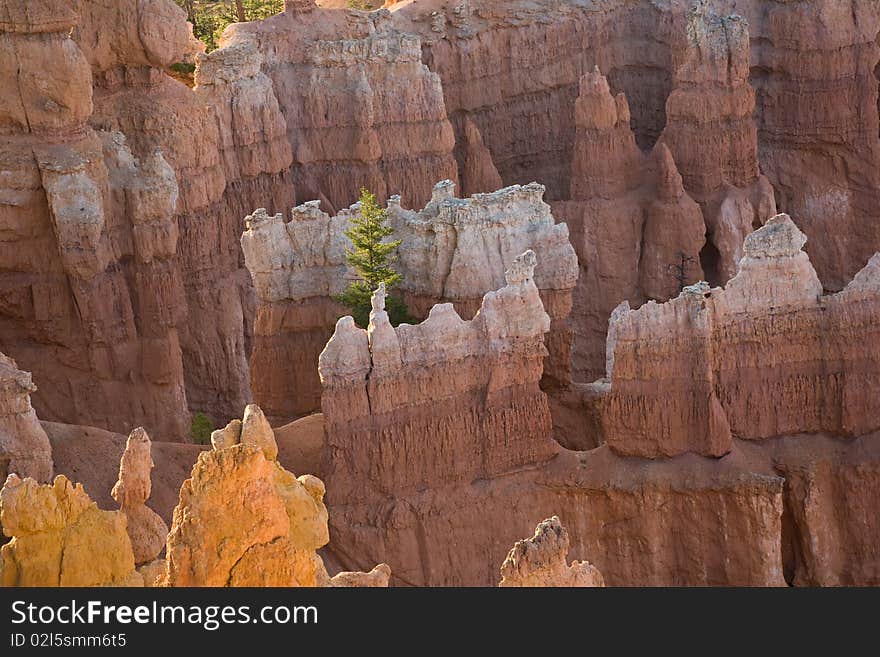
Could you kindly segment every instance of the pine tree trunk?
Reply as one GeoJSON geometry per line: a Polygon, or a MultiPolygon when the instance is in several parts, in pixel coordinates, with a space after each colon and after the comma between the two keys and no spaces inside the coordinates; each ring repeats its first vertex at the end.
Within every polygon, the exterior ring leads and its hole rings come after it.
{"type": "Polygon", "coordinates": [[[235,0],[235,4],[238,22],[247,22],[247,19],[244,5],[242,0],[235,0]]]}

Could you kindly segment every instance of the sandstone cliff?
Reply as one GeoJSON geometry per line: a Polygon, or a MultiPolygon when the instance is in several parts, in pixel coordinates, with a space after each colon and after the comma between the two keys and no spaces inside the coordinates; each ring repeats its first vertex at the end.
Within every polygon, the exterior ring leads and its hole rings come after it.
{"type": "Polygon", "coordinates": [[[857,0],[819,0],[815,2],[751,1],[736,9],[748,17],[752,42],[752,71],[750,80],[756,91],[760,166],[772,183],[781,209],[796,218],[809,239],[806,249],[826,290],[841,290],[880,247],[880,229],[877,220],[880,150],[877,97],[878,33],[880,29],[880,12],[876,3],[857,0]]]}
{"type": "MultiPolygon", "coordinates": [[[[390,564],[398,584],[485,584],[498,579],[493,567],[523,526],[556,511],[570,530],[572,557],[590,560],[611,585],[765,585],[878,582],[870,541],[880,535],[880,524],[868,512],[880,493],[876,476],[880,412],[874,403],[879,365],[874,349],[880,255],[839,294],[825,296],[803,248],[805,237],[784,214],[746,238],[739,272],[723,290],[702,284],[687,287],[677,299],[631,311],[624,306],[613,315],[608,345],[610,383],[597,382],[591,402],[600,447],[584,452],[559,451],[536,468],[523,460],[504,473],[477,469],[465,458],[475,450],[422,438],[445,435],[436,427],[410,434],[425,405],[413,391],[430,390],[420,382],[398,387],[426,367],[406,367],[416,353],[404,339],[411,327],[383,329],[380,303],[367,334],[343,319],[322,360],[334,364],[325,381],[325,476],[332,484],[329,500],[334,525],[328,552],[346,568],[380,560],[390,564]],[[848,482],[827,487],[833,476],[848,482]],[[433,463],[430,470],[420,469],[424,458],[433,463]],[[770,376],[770,388],[757,383],[770,376]]],[[[445,347],[435,356],[438,340],[423,341],[420,361],[461,371],[458,352],[445,347]]],[[[549,429],[535,427],[528,444],[540,450],[549,429]]],[[[454,335],[460,320],[451,317],[445,335],[454,335]]],[[[490,418],[498,407],[482,411],[490,418]]]]}
{"type": "MultiPolygon", "coordinates": [[[[539,257],[534,279],[551,320],[544,371],[546,381],[568,381],[570,333],[567,322],[577,273],[576,259],[565,224],[555,224],[548,205],[541,200],[545,188],[536,184],[512,187],[463,199],[455,198],[451,180],[436,184],[429,204],[419,212],[404,209],[396,196],[388,204],[389,222],[402,244],[398,252],[398,268],[404,279],[399,288],[413,315],[423,318],[435,303],[451,302],[463,317],[472,317],[484,293],[502,286],[505,265],[525,249],[533,249],[539,257]]],[[[317,378],[317,358],[343,309],[329,297],[342,292],[353,276],[345,262],[345,249],[350,246],[343,233],[357,205],[334,216],[322,212],[317,201],[293,208],[290,221],[258,211],[248,218],[248,229],[242,236],[242,248],[260,300],[256,318],[251,374],[255,398],[273,416],[289,417],[316,409],[320,403],[320,383],[317,378]]]]}
{"type": "Polygon", "coordinates": [[[265,58],[265,72],[271,78],[281,111],[286,119],[288,140],[292,146],[294,178],[299,198],[321,199],[329,210],[342,209],[365,185],[382,200],[396,191],[409,203],[420,204],[428,201],[432,184],[439,178],[457,178],[456,164],[452,154],[455,143],[452,128],[447,115],[440,78],[421,62],[421,39],[396,27],[388,11],[367,12],[321,10],[302,2],[282,14],[261,22],[231,26],[223,39],[226,47],[235,47],[242,42],[253,42],[265,58]]]}
{"type": "Polygon", "coordinates": [[[52,450],[46,433],[41,426],[31,403],[30,394],[36,391],[30,373],[19,370],[13,360],[0,353],[0,475],[4,480],[9,474],[14,473],[24,478],[30,477],[41,483],[49,482],[53,474],[52,450]]]}
{"type": "Polygon", "coordinates": [[[801,251],[806,239],[787,215],[779,215],[746,238],[738,274],[722,289],[712,289],[704,283],[686,288],[677,299],[661,305],[650,303],[633,312],[624,306],[611,317],[608,342],[610,390],[603,411],[604,438],[616,452],[653,457],[691,451],[716,457],[730,450],[732,435],[748,440],[804,432],[822,432],[853,437],[880,429],[880,409],[877,405],[879,356],[876,352],[880,289],[877,278],[879,255],[840,293],[826,296],[806,254],[801,251]]]}
{"type": "Polygon", "coordinates": [[[683,33],[677,33],[674,43],[672,88],[666,103],[667,124],[660,138],[669,148],[682,175],[684,186],[702,206],[710,244],[701,258],[707,278],[712,284],[724,283],[736,274],[744,237],[776,213],[776,206],[772,187],[759,171],[757,129],[755,118],[755,92],[749,82],[750,41],[747,21],[736,14],[728,15],[717,12],[710,4],[699,2],[686,13],[683,33]]]}
{"type": "Polygon", "coordinates": [[[573,319],[572,374],[575,381],[591,380],[600,374],[608,317],[614,308],[623,298],[637,304],[648,298],[666,299],[677,294],[683,285],[700,279],[703,275],[699,260],[706,230],[700,208],[685,191],[675,162],[664,143],[657,144],[650,156],[644,156],[637,146],[628,103],[625,94],[612,95],[607,79],[597,68],[580,79],[580,92],[575,105],[576,130],[571,174],[570,201],[553,203],[553,211],[570,225],[573,245],[578,255],[580,275],[573,297],[573,319]]]}
{"type": "Polygon", "coordinates": [[[324,388],[322,405],[325,421],[325,477],[330,481],[334,503],[353,502],[462,481],[487,478],[548,460],[558,451],[550,437],[550,417],[545,394],[538,388],[545,351],[542,338],[551,326],[533,278],[537,258],[529,251],[517,258],[506,273],[507,286],[485,295],[480,309],[472,320],[462,320],[450,303],[434,306],[423,324],[392,327],[384,310],[384,290],[376,291],[369,329],[358,329],[350,317],[343,317],[319,359],[319,370],[324,388]],[[371,473],[367,482],[360,473],[371,473]]]}
{"type": "Polygon", "coordinates": [[[2,187],[2,297],[0,319],[0,344],[42,383],[33,403],[44,417],[119,427],[132,420],[150,425],[164,436],[180,435],[187,421],[173,293],[176,280],[169,260],[177,239],[176,228],[169,226],[177,200],[177,186],[159,149],[149,149],[134,157],[123,135],[110,129],[95,131],[89,123],[94,111],[90,62],[69,35],[79,19],[66,2],[43,3],[32,9],[29,3],[7,2],[0,35],[7,70],[0,134],[0,167],[4,172],[2,187]]]}

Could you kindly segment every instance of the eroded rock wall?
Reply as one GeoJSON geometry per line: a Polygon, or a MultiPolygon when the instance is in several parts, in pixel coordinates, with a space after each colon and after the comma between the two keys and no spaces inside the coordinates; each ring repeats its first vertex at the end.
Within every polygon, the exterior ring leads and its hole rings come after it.
{"type": "MultiPolygon", "coordinates": [[[[534,249],[539,259],[534,279],[551,320],[544,370],[545,385],[569,380],[570,331],[568,324],[572,290],[577,278],[576,256],[568,240],[567,226],[555,223],[540,185],[515,186],[465,199],[456,198],[451,180],[436,184],[430,202],[420,212],[404,209],[396,196],[388,202],[389,223],[402,241],[396,265],[403,278],[399,291],[415,317],[425,317],[434,303],[451,302],[462,317],[471,318],[480,306],[482,295],[503,285],[505,265],[525,249],[534,249]]],[[[293,208],[290,221],[259,211],[247,219],[249,228],[242,236],[242,247],[259,299],[251,364],[254,396],[271,416],[289,417],[317,409],[320,404],[320,382],[317,377],[317,358],[344,309],[330,298],[342,292],[355,274],[347,269],[344,250],[351,247],[343,233],[358,205],[332,217],[321,210],[318,201],[293,208]]]]}
{"type": "Polygon", "coordinates": [[[580,274],[573,296],[572,322],[572,377],[577,381],[593,380],[601,372],[608,317],[615,306],[624,298],[638,304],[649,298],[665,299],[676,294],[682,285],[701,279],[700,252],[705,242],[705,225],[699,206],[685,191],[673,157],[664,143],[658,143],[650,155],[644,155],[637,145],[632,129],[629,105],[623,92],[613,96],[606,77],[597,68],[580,79],[580,91],[575,107],[576,130],[569,201],[553,203],[553,212],[570,226],[572,243],[578,255],[580,274]]]}
{"type": "Polygon", "coordinates": [[[545,351],[543,336],[551,328],[534,281],[535,255],[530,250],[516,259],[506,273],[507,286],[485,295],[481,308],[472,320],[462,320],[450,303],[434,306],[424,323],[392,327],[384,310],[384,288],[376,292],[368,330],[357,328],[349,316],[338,320],[335,333],[320,356],[319,369],[323,386],[322,405],[325,421],[325,476],[331,484],[334,504],[349,503],[463,481],[489,478],[548,460],[558,451],[550,436],[551,423],[545,394],[538,388],[545,351]],[[370,472],[369,483],[360,474],[370,472]]]}
{"type": "Polygon", "coordinates": [[[181,438],[187,419],[177,322],[181,305],[176,297],[180,282],[171,262],[178,234],[172,220],[178,197],[177,185],[160,148],[133,155],[124,136],[111,128],[96,130],[90,122],[94,115],[93,74],[88,58],[69,34],[80,21],[67,2],[42,3],[35,12],[30,3],[8,2],[0,35],[6,54],[1,60],[7,68],[0,151],[3,180],[0,303],[0,345],[41,383],[33,401],[43,418],[121,427],[132,421],[151,426],[165,438],[181,438]]]}
{"type": "Polygon", "coordinates": [[[633,312],[623,306],[611,318],[608,342],[610,391],[602,411],[604,438],[615,451],[649,457],[668,456],[687,451],[716,457],[730,450],[732,435],[749,441],[802,432],[821,432],[852,437],[880,429],[880,408],[877,404],[880,366],[876,334],[880,310],[879,255],[841,292],[823,297],[821,283],[802,248],[806,239],[787,215],[778,215],[746,239],[739,272],[722,290],[703,284],[687,287],[677,299],[661,305],[650,303],[633,312]]]}
{"type": "Polygon", "coordinates": [[[432,186],[438,178],[457,179],[457,167],[452,154],[456,140],[447,115],[439,76],[422,64],[420,37],[397,28],[386,9],[369,13],[302,6],[262,22],[232,26],[224,38],[224,44],[233,46],[246,40],[254,43],[265,58],[265,72],[270,78],[286,121],[288,138],[293,150],[293,172],[299,198],[322,200],[329,211],[343,209],[364,185],[383,199],[397,192],[409,203],[422,204],[429,200],[432,186]]]}
{"type": "Polygon", "coordinates": [[[43,429],[31,404],[30,396],[36,389],[33,383],[31,374],[18,369],[15,362],[0,352],[0,476],[4,479],[13,472],[23,478],[30,477],[41,483],[45,483],[51,480],[53,473],[52,451],[47,434],[43,429]]]}

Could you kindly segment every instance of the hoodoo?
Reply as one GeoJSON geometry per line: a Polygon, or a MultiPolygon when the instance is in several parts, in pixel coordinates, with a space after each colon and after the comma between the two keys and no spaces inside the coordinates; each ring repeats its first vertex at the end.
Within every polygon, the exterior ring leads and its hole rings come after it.
{"type": "Polygon", "coordinates": [[[426,0],[395,2],[281,0],[0,0],[0,584],[12,586],[604,586],[880,586],[880,1],[873,0],[426,0]]]}

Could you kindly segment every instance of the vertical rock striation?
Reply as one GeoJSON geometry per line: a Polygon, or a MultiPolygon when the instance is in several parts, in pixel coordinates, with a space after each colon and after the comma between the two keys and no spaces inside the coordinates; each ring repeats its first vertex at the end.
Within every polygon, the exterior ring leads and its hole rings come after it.
{"type": "Polygon", "coordinates": [[[518,257],[506,272],[507,286],[486,294],[479,311],[471,321],[462,320],[449,303],[434,306],[424,323],[393,328],[384,309],[384,289],[374,293],[370,325],[366,331],[355,326],[351,317],[343,317],[319,359],[319,370],[324,388],[322,400],[326,434],[326,475],[336,504],[360,501],[461,481],[488,478],[548,460],[558,451],[549,437],[550,420],[546,397],[538,386],[545,349],[542,338],[551,326],[533,278],[537,258],[531,250],[518,257]],[[367,486],[360,473],[371,473],[367,486]]]}
{"type": "Polygon", "coordinates": [[[649,303],[634,312],[623,307],[611,317],[608,374],[612,386],[602,415],[605,438],[616,452],[653,458],[690,451],[716,457],[731,449],[731,435],[748,441],[810,431],[853,437],[880,429],[880,407],[876,402],[880,381],[880,355],[876,350],[880,289],[877,276],[880,256],[876,256],[843,291],[826,297],[806,254],[801,250],[807,240],[787,215],[778,215],[746,238],[739,272],[722,290],[703,284],[688,287],[677,299],[661,305],[649,303]]]}
{"type": "Polygon", "coordinates": [[[53,464],[51,447],[48,437],[43,429],[31,404],[30,395],[36,391],[30,373],[19,370],[13,360],[0,353],[0,475],[4,480],[9,474],[14,473],[24,478],[30,477],[41,483],[49,482],[53,474],[53,464]]]}
{"type": "Polygon", "coordinates": [[[225,35],[224,46],[235,47],[242,41],[253,41],[265,58],[265,71],[272,81],[281,111],[286,118],[288,139],[293,151],[293,172],[299,198],[320,198],[330,210],[342,209],[363,185],[383,199],[398,191],[408,203],[426,203],[434,181],[441,177],[457,178],[457,168],[453,157],[454,135],[446,112],[440,78],[421,63],[421,39],[396,27],[387,9],[369,13],[350,11],[327,11],[303,5],[261,22],[233,26],[225,35]]]}
{"type": "MultiPolygon", "coordinates": [[[[419,212],[403,209],[397,196],[388,201],[389,223],[402,243],[398,253],[398,268],[403,277],[400,290],[413,315],[424,317],[435,303],[450,302],[462,316],[472,317],[479,307],[482,295],[503,285],[505,265],[525,249],[533,249],[539,257],[534,279],[552,322],[547,341],[549,353],[544,366],[545,383],[568,381],[570,333],[567,320],[577,274],[576,259],[565,224],[555,224],[548,205],[542,201],[542,185],[515,186],[465,199],[455,198],[453,182],[443,181],[435,186],[431,201],[419,212]]],[[[315,201],[293,209],[290,221],[258,211],[248,218],[248,229],[242,236],[242,247],[259,299],[251,364],[254,395],[271,416],[288,417],[317,409],[320,402],[320,383],[317,379],[317,357],[332,332],[332,325],[343,309],[329,298],[341,292],[353,276],[345,262],[345,249],[349,245],[343,233],[358,205],[331,217],[315,201]]]]}

